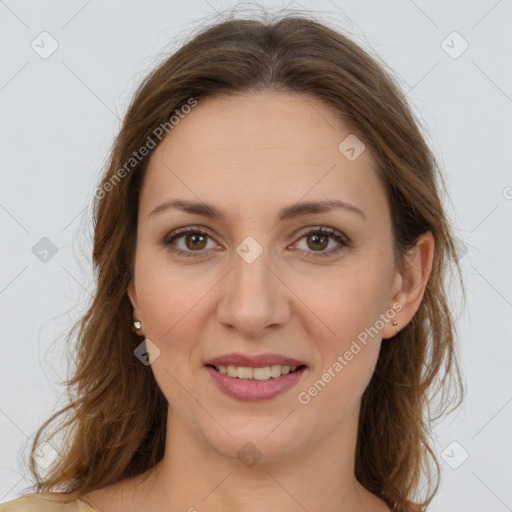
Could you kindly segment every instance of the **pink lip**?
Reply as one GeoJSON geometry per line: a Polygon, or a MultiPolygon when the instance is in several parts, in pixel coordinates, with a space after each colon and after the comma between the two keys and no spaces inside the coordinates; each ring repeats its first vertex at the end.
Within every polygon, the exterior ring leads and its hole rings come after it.
{"type": "Polygon", "coordinates": [[[205,365],[220,366],[228,366],[253,367],[251,368],[277,365],[297,367],[302,365],[307,366],[304,362],[285,356],[274,354],[263,354],[252,356],[235,353],[231,353],[211,359],[205,362],[205,365]]]}
{"type": "Polygon", "coordinates": [[[250,379],[240,379],[228,376],[221,373],[211,366],[206,366],[207,370],[212,377],[214,382],[220,390],[229,396],[237,399],[249,401],[265,400],[270,399],[290,389],[296,385],[306,370],[304,367],[294,372],[275,378],[271,378],[265,381],[261,381],[250,379]]]}

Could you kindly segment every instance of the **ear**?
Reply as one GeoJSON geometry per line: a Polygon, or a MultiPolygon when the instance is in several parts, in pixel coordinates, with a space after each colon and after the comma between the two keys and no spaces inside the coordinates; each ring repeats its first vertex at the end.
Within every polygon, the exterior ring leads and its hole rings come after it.
{"type": "Polygon", "coordinates": [[[136,291],[135,290],[135,286],[133,280],[132,280],[129,285],[127,291],[128,296],[131,303],[134,309],[138,311],[139,309],[136,291]]]}
{"type": "Polygon", "coordinates": [[[405,258],[405,269],[396,271],[392,299],[393,309],[397,312],[393,320],[398,322],[397,326],[392,325],[391,321],[386,324],[382,332],[384,340],[390,338],[397,334],[397,329],[403,329],[412,319],[420,307],[432,268],[434,254],[435,242],[434,235],[429,231],[419,236],[416,244],[413,248],[409,250],[405,258]],[[399,309],[398,304],[402,307],[399,309]]]}
{"type": "MultiPolygon", "coordinates": [[[[135,286],[133,280],[132,280],[129,285],[127,290],[127,294],[132,305],[134,310],[133,313],[133,321],[142,321],[141,313],[138,302],[137,295],[135,290],[135,286]]],[[[134,329],[137,333],[139,331],[134,329]]]]}

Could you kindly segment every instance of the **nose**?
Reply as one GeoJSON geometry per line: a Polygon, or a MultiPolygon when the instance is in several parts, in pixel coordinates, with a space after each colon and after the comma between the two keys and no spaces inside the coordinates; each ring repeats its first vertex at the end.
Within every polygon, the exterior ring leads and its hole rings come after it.
{"type": "Polygon", "coordinates": [[[279,272],[274,269],[269,251],[264,250],[254,260],[247,258],[242,252],[233,254],[233,267],[224,280],[224,284],[221,292],[222,296],[216,311],[218,321],[224,326],[230,329],[235,329],[247,337],[260,337],[268,333],[269,328],[275,329],[286,324],[289,320],[291,312],[291,292],[284,284],[279,272]]]}

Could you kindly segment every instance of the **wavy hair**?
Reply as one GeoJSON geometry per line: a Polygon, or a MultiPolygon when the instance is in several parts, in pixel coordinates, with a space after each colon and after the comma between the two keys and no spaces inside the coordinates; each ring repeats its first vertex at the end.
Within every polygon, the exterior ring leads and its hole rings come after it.
{"type": "Polygon", "coordinates": [[[33,442],[30,463],[35,492],[52,492],[57,502],[69,502],[87,493],[151,469],[163,459],[166,431],[167,403],[154,378],[150,367],[140,363],[133,352],[143,339],[132,330],[132,307],[126,292],[133,275],[139,193],[149,158],[140,159],[127,169],[126,164],[155,133],[155,129],[164,124],[186,104],[215,94],[269,91],[288,91],[320,98],[340,115],[376,155],[378,176],[385,188],[391,214],[397,266],[403,267],[405,253],[414,246],[419,235],[430,230],[435,238],[434,262],[421,305],[410,323],[381,347],[375,372],[362,398],[356,450],[355,476],[361,484],[397,510],[420,512],[431,502],[439,486],[440,467],[433,448],[432,421],[461,404],[464,391],[457,355],[455,320],[448,302],[446,280],[449,269],[456,269],[465,295],[454,235],[440,198],[443,176],[397,81],[385,66],[345,35],[310,16],[289,14],[268,19],[231,17],[202,29],[148,74],[134,94],[111,151],[102,180],[94,199],[94,246],[95,295],[86,313],[70,332],[77,335],[76,364],[72,377],[66,381],[69,401],[40,427],[33,442]],[[61,431],[65,433],[57,458],[43,478],[33,460],[47,426],[65,412],[67,421],[54,430],[48,441],[61,431]]]}

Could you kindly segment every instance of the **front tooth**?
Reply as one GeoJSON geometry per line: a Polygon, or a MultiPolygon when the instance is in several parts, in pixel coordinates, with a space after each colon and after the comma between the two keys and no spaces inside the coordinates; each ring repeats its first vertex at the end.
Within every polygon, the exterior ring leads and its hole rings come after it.
{"type": "Polygon", "coordinates": [[[237,377],[241,379],[251,379],[253,376],[253,368],[249,367],[237,367],[237,377]]]}
{"type": "Polygon", "coordinates": [[[227,367],[225,366],[219,366],[219,372],[223,374],[227,374],[227,367]]]}
{"type": "Polygon", "coordinates": [[[231,377],[237,377],[237,367],[235,366],[230,365],[228,366],[227,367],[227,375],[231,377]]]}
{"type": "Polygon", "coordinates": [[[284,374],[288,374],[290,371],[290,366],[288,365],[284,366],[282,366],[281,368],[281,372],[284,376],[284,374]]]}
{"type": "Polygon", "coordinates": [[[255,368],[253,370],[253,378],[257,380],[266,380],[270,379],[271,375],[271,369],[268,365],[267,367],[255,368]]]}
{"type": "Polygon", "coordinates": [[[271,365],[270,368],[270,375],[272,378],[276,378],[281,376],[281,365],[271,365]]]}

